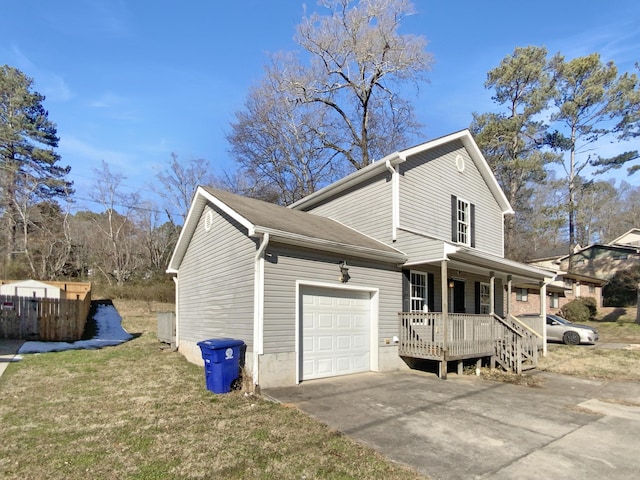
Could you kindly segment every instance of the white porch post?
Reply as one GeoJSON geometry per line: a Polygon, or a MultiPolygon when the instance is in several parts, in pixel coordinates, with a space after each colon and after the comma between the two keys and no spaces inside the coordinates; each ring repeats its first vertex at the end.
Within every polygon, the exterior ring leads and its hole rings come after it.
{"type": "Polygon", "coordinates": [[[506,313],[508,317],[511,313],[512,291],[512,276],[508,274],[507,279],[507,303],[506,307],[507,311],[506,313]]]}
{"type": "Polygon", "coordinates": [[[493,315],[495,314],[495,272],[490,270],[490,314],[493,315]]]}
{"type": "Polygon", "coordinates": [[[441,297],[442,309],[443,331],[444,345],[443,360],[440,364],[439,371],[439,376],[442,380],[447,378],[448,343],[448,299],[449,295],[448,288],[448,260],[445,259],[441,261],[441,297]]]}

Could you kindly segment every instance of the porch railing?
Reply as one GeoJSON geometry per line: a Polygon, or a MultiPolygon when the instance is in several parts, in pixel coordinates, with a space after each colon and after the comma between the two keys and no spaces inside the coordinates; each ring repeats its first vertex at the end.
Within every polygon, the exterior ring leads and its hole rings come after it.
{"type": "Polygon", "coordinates": [[[442,313],[438,312],[399,312],[400,319],[399,354],[418,358],[433,359],[459,359],[493,355],[494,345],[493,318],[489,315],[448,314],[446,329],[442,313]]]}
{"type": "Polygon", "coordinates": [[[507,370],[519,373],[530,366],[537,366],[538,340],[532,331],[515,319],[503,319],[496,315],[466,314],[448,313],[446,326],[443,314],[439,312],[400,312],[399,354],[403,356],[441,361],[458,360],[473,358],[490,357],[507,370]]]}

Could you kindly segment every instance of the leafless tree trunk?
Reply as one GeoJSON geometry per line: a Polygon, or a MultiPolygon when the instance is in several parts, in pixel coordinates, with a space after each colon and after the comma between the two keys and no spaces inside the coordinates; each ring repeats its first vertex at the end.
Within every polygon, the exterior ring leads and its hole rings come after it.
{"type": "Polygon", "coordinates": [[[209,162],[204,159],[193,159],[187,162],[180,161],[177,154],[171,152],[171,161],[165,169],[155,175],[159,183],[151,183],[150,187],[164,202],[164,209],[170,222],[175,225],[183,225],[186,219],[192,198],[198,185],[212,185],[214,181],[209,162]]]}
{"type": "Polygon", "coordinates": [[[123,175],[112,173],[107,164],[103,161],[101,170],[95,170],[96,178],[91,198],[103,207],[103,212],[98,216],[94,218],[94,224],[105,241],[106,250],[102,252],[103,261],[96,265],[110,284],[114,278],[118,285],[122,285],[140,264],[140,258],[135,251],[134,226],[132,221],[133,211],[140,203],[138,193],[126,194],[121,191],[122,183],[125,178],[123,175]]]}
{"type": "Polygon", "coordinates": [[[636,319],[635,323],[640,325],[640,282],[638,282],[637,289],[637,293],[636,312],[636,319]]]}

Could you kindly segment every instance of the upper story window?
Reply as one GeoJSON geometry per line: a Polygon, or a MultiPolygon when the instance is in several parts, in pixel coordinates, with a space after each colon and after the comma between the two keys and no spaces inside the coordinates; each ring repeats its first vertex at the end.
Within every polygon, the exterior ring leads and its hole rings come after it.
{"type": "Polygon", "coordinates": [[[573,281],[572,279],[564,278],[564,287],[568,289],[572,289],[573,287],[573,281]]]}
{"type": "Polygon", "coordinates": [[[452,242],[468,246],[475,247],[475,205],[457,197],[452,194],[451,202],[452,236],[452,242]]]}
{"type": "Polygon", "coordinates": [[[593,294],[597,291],[596,290],[595,284],[591,283],[588,284],[588,289],[589,293],[593,294]]]}

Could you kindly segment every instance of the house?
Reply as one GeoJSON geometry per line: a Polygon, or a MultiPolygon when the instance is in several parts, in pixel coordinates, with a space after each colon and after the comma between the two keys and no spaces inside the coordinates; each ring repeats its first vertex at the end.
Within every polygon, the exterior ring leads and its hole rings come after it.
{"type": "MultiPolygon", "coordinates": [[[[579,297],[589,297],[595,300],[597,309],[603,306],[602,288],[608,282],[603,279],[565,272],[557,271],[555,280],[546,286],[546,313],[559,314],[562,307],[571,301],[579,297]]],[[[540,288],[538,284],[516,284],[512,293],[512,314],[517,316],[541,312],[540,288]]]]}
{"type": "Polygon", "coordinates": [[[631,246],[640,247],[640,228],[633,228],[628,231],[622,235],[618,237],[608,244],[612,245],[631,246]]]}
{"type": "Polygon", "coordinates": [[[538,284],[544,293],[554,274],[550,271],[503,258],[503,217],[513,211],[468,129],[387,156],[286,208],[205,187],[198,187],[168,268],[176,284],[176,347],[191,361],[202,364],[198,341],[213,337],[232,337],[246,341],[244,367],[257,387],[291,386],[301,381],[365,371],[384,371],[406,368],[417,359],[437,362],[440,376],[444,378],[452,361],[461,370],[464,361],[488,361],[519,372],[536,364],[540,338],[545,339],[542,319],[531,328],[520,323],[511,314],[511,294],[514,283],[538,284]]]}
{"type": "MultiPolygon", "coordinates": [[[[583,247],[577,246],[573,253],[571,273],[597,279],[608,280],[618,272],[640,265],[640,229],[634,228],[608,243],[595,243],[583,247]]],[[[567,272],[569,265],[568,246],[562,246],[546,252],[536,252],[528,262],[533,265],[548,269],[567,272]]]]}
{"type": "MultiPolygon", "coordinates": [[[[556,271],[556,279],[547,288],[548,299],[547,303],[548,313],[557,313],[565,304],[578,297],[590,297],[595,299],[598,308],[603,306],[603,288],[616,273],[634,267],[640,266],[640,229],[634,228],[608,243],[595,243],[585,247],[577,246],[574,250],[571,269],[569,273],[569,263],[568,246],[561,246],[548,251],[535,253],[529,263],[540,268],[556,271]]],[[[530,309],[537,310],[539,303],[539,292],[534,285],[516,285],[514,314],[529,313],[530,309]]]]}

